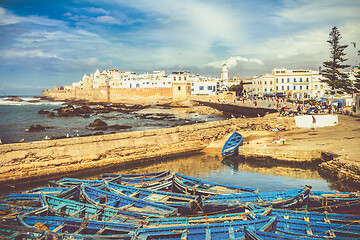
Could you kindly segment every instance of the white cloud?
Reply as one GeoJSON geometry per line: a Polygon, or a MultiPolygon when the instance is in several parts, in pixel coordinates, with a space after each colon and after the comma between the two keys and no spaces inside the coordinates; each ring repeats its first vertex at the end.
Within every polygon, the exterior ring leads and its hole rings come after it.
{"type": "Polygon", "coordinates": [[[17,49],[14,49],[10,50],[4,50],[0,51],[0,53],[3,57],[8,58],[25,58],[23,57],[30,58],[58,58],[58,56],[56,54],[45,52],[41,50],[26,50],[22,49],[16,50],[17,49]]]}
{"type": "Polygon", "coordinates": [[[112,24],[121,25],[122,23],[121,21],[111,16],[98,16],[100,17],[92,18],[91,19],[92,21],[102,23],[112,24]]]}
{"type": "Polygon", "coordinates": [[[32,16],[24,17],[17,16],[15,15],[11,12],[5,9],[0,7],[0,26],[3,25],[7,25],[20,23],[25,22],[39,25],[48,26],[59,26],[63,24],[63,22],[62,21],[50,19],[46,17],[41,17],[33,15],[32,16]]]}
{"type": "Polygon", "coordinates": [[[233,56],[235,57],[231,57],[225,60],[214,61],[206,64],[205,63],[204,67],[209,67],[220,68],[225,62],[229,68],[233,68],[237,66],[239,62],[254,62],[260,65],[263,65],[263,63],[261,60],[257,59],[250,59],[239,56],[233,56]]]}

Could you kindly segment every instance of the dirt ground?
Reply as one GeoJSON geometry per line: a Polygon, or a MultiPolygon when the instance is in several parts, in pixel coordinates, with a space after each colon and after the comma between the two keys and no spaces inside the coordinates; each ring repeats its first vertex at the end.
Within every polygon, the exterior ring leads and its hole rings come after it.
{"type": "MultiPolygon", "coordinates": [[[[338,155],[340,161],[360,166],[360,116],[338,115],[338,125],[330,127],[319,127],[314,130],[309,128],[298,128],[293,120],[292,126],[286,126],[286,128],[291,130],[275,132],[271,131],[240,131],[244,138],[244,142],[247,146],[254,147],[265,147],[285,152],[288,150],[300,150],[308,151],[317,150],[334,153],[338,155]],[[281,136],[285,136],[285,144],[274,144],[273,139],[281,136]]],[[[209,149],[220,149],[229,136],[226,137],[212,144],[207,151],[212,151],[209,149]]],[[[269,121],[269,118],[277,117],[277,114],[271,114],[264,117],[264,123],[269,121]]]]}

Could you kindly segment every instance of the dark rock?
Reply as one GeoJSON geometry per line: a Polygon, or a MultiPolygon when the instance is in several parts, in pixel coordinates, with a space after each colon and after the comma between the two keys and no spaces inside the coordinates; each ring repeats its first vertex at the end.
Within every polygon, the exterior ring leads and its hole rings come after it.
{"type": "Polygon", "coordinates": [[[68,105],[68,106],[62,108],[56,109],[54,109],[58,112],[58,116],[61,117],[67,117],[74,116],[74,109],[75,109],[72,105],[68,105]]]}
{"type": "Polygon", "coordinates": [[[89,126],[90,127],[91,127],[95,130],[105,130],[109,127],[108,126],[105,122],[100,119],[95,119],[94,122],[90,123],[89,126]]]}
{"type": "Polygon", "coordinates": [[[104,135],[104,133],[100,131],[101,132],[96,132],[92,135],[104,135]]]}
{"type": "Polygon", "coordinates": [[[40,125],[31,125],[29,129],[28,128],[28,132],[33,132],[46,130],[46,127],[44,127],[40,125]]]}
{"type": "Polygon", "coordinates": [[[5,100],[4,98],[4,101],[9,101],[22,102],[23,101],[20,97],[16,96],[7,96],[5,100]]]}
{"type": "Polygon", "coordinates": [[[55,113],[54,112],[50,112],[47,116],[47,117],[52,118],[56,117],[55,116],[55,113]]]}
{"type": "Polygon", "coordinates": [[[51,111],[44,110],[40,110],[39,109],[38,114],[49,114],[50,112],[51,111]]]}

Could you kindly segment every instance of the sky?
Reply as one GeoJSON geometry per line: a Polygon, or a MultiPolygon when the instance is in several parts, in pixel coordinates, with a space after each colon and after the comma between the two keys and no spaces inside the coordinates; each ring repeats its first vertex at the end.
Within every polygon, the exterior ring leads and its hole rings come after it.
{"type": "Polygon", "coordinates": [[[360,49],[360,0],[249,0],[112,0],[97,1],[93,0],[0,0],[0,94],[29,94],[40,95],[43,89],[50,89],[62,85],[70,85],[81,80],[84,74],[89,75],[98,69],[102,71],[117,68],[121,71],[131,71],[140,74],[157,70],[163,70],[170,75],[172,71],[185,70],[195,74],[220,77],[221,67],[226,62],[231,77],[249,78],[272,72],[272,68],[307,69],[317,70],[324,61],[330,60],[329,34],[333,26],[337,27],[342,37],[340,44],[349,45],[346,51],[349,65],[359,65],[360,59],[356,52],[360,49]]]}

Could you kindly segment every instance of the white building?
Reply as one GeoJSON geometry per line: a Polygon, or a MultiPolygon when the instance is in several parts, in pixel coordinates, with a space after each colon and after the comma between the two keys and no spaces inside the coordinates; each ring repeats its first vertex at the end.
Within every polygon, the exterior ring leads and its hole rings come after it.
{"type": "Polygon", "coordinates": [[[262,96],[279,96],[283,97],[286,96],[292,98],[299,99],[314,98],[318,98],[324,95],[326,90],[328,90],[327,85],[321,81],[321,75],[318,71],[308,70],[292,70],[284,68],[278,69],[274,68],[271,74],[265,74],[259,77],[253,79],[253,95],[262,96]]]}

